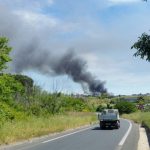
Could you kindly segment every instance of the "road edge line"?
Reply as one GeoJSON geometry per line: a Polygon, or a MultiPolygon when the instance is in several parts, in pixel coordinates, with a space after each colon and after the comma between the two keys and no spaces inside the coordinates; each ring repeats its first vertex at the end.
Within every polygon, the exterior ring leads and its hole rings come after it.
{"type": "Polygon", "coordinates": [[[58,139],[60,139],[74,134],[85,131],[89,129],[93,128],[93,126],[90,126],[90,127],[80,130],[67,134],[61,136],[48,140],[42,142],[43,144],[46,143],[54,141],[58,139]]]}
{"type": "Polygon", "coordinates": [[[123,146],[123,145],[125,142],[128,136],[129,135],[132,128],[132,124],[129,120],[125,119],[122,120],[126,120],[129,124],[129,127],[127,131],[119,143],[118,146],[123,146]]]}

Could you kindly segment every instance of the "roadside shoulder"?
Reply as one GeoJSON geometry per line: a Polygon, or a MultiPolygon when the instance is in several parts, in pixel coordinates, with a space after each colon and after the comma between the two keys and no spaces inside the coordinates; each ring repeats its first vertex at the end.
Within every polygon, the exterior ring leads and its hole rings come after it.
{"type": "Polygon", "coordinates": [[[150,150],[149,144],[146,132],[145,128],[141,127],[140,126],[139,133],[140,131],[139,135],[140,133],[139,137],[140,135],[138,145],[138,150],[150,150]]]}

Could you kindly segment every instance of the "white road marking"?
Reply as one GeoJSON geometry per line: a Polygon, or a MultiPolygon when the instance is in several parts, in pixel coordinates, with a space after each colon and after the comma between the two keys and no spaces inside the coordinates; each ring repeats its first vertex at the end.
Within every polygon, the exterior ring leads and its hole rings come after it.
{"type": "Polygon", "coordinates": [[[132,123],[129,121],[125,119],[123,120],[125,120],[129,123],[129,127],[126,133],[119,143],[118,145],[121,146],[123,145],[127,138],[132,128],[132,123]]]}
{"type": "Polygon", "coordinates": [[[67,134],[54,138],[43,142],[41,143],[46,143],[54,141],[58,139],[60,139],[74,134],[85,131],[86,130],[93,128],[93,126],[90,126],[90,127],[80,130],[67,134]]]}

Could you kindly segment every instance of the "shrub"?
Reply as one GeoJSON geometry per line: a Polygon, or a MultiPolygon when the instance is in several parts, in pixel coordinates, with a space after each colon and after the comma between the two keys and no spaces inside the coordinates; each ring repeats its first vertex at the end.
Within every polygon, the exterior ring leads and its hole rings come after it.
{"type": "Polygon", "coordinates": [[[120,102],[118,102],[115,106],[116,110],[117,108],[121,114],[126,113],[128,114],[136,111],[137,109],[135,104],[130,102],[122,101],[120,102]]]}
{"type": "Polygon", "coordinates": [[[96,112],[99,112],[104,111],[102,110],[107,108],[107,105],[106,104],[102,104],[100,105],[96,108],[96,112]]]}
{"type": "Polygon", "coordinates": [[[1,101],[0,102],[0,128],[2,126],[4,122],[12,122],[14,120],[20,120],[24,119],[25,121],[26,117],[26,114],[22,112],[16,110],[6,103],[1,101]]]}
{"type": "Polygon", "coordinates": [[[17,82],[14,78],[6,74],[5,75],[1,75],[0,78],[0,100],[6,101],[5,102],[10,100],[13,99],[14,95],[17,93],[22,93],[23,91],[23,85],[22,87],[21,83],[17,82]]]}
{"type": "Polygon", "coordinates": [[[83,99],[79,98],[75,98],[67,96],[63,96],[65,97],[62,97],[62,102],[63,100],[62,107],[64,110],[65,111],[76,111],[80,112],[85,111],[90,111],[91,110],[87,103],[83,99]]]}
{"type": "Polygon", "coordinates": [[[144,108],[145,113],[146,112],[150,112],[150,105],[145,105],[144,108]]]}

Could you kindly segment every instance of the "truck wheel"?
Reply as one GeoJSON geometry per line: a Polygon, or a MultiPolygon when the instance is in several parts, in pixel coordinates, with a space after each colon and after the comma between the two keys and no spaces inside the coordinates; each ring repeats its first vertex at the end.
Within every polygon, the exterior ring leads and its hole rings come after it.
{"type": "Polygon", "coordinates": [[[100,129],[104,129],[104,126],[102,122],[100,122],[100,129]]]}
{"type": "Polygon", "coordinates": [[[104,126],[100,126],[100,129],[104,129],[104,126]]]}

